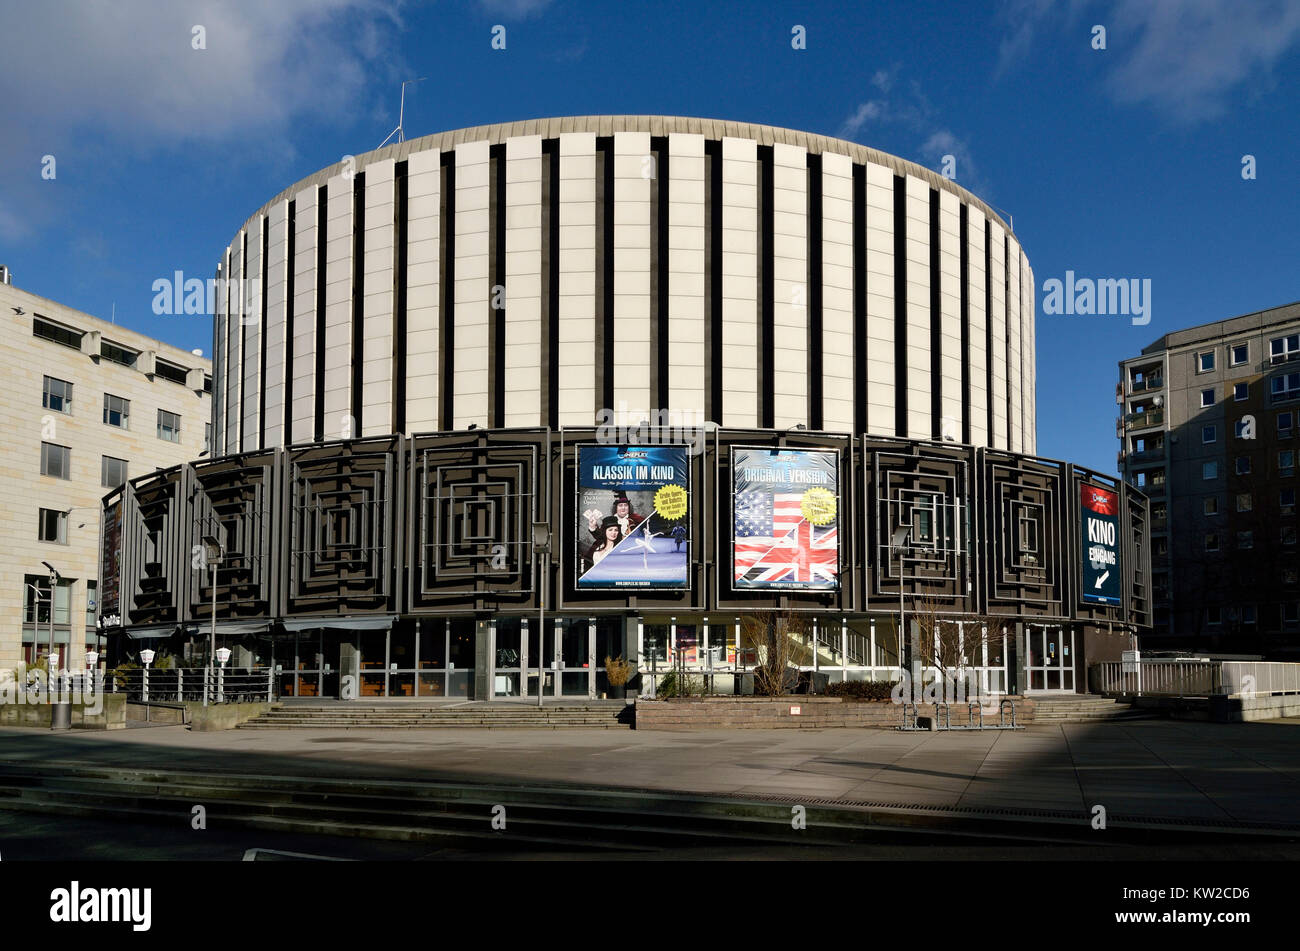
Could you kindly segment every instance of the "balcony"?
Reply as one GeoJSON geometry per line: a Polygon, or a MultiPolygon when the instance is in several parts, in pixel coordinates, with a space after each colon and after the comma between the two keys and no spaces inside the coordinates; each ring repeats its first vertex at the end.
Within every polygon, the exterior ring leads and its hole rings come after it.
{"type": "Polygon", "coordinates": [[[1131,413],[1124,417],[1124,425],[1126,430],[1130,432],[1164,425],[1164,416],[1163,409],[1152,409],[1139,412],[1131,413]]]}
{"type": "Polygon", "coordinates": [[[1130,394],[1133,394],[1158,390],[1163,387],[1163,379],[1162,375],[1155,375],[1136,380],[1131,381],[1129,390],[1130,394]]]}

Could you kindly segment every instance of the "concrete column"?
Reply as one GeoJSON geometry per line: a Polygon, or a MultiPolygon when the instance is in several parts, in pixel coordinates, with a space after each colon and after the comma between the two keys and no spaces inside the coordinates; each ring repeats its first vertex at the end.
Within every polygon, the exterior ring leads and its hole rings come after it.
{"type": "Polygon", "coordinates": [[[360,694],[360,683],[359,650],[355,641],[340,641],[339,650],[339,678],[340,700],[355,700],[360,694]]]}
{"type": "Polygon", "coordinates": [[[492,681],[493,653],[491,621],[479,618],[476,622],[475,633],[475,669],[472,683],[470,699],[485,700],[492,698],[492,681]]]}

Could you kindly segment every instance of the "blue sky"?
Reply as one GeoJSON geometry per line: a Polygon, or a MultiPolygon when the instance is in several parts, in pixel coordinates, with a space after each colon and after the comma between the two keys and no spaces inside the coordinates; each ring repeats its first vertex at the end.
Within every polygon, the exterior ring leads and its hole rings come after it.
{"type": "Polygon", "coordinates": [[[1300,108],[1300,2],[1234,0],[1007,0],[985,3],[614,3],[571,0],[470,0],[424,3],[371,0],[213,0],[111,5],[52,1],[8,8],[0,32],[0,256],[22,288],[106,318],[181,346],[211,350],[211,318],[153,316],[151,282],[181,269],[187,276],[211,277],[220,252],[249,214],[284,187],[339,158],[375,148],[395,126],[400,81],[429,77],[407,95],[407,137],[490,122],[563,114],[656,113],[731,118],[842,136],[939,169],[943,154],[955,156],[957,181],[1012,217],[1039,284],[1072,270],[1081,277],[1150,279],[1151,324],[1134,327],[1127,317],[1038,316],[1038,453],[1114,472],[1117,363],[1168,331],[1300,299],[1300,108]],[[791,28],[806,27],[807,49],[791,49],[791,28]],[[506,26],[506,50],[490,48],[495,24],[506,26]],[[193,25],[205,26],[206,50],[192,49],[193,25]],[[1244,155],[1255,156],[1257,178],[1242,179],[1244,155]],[[1097,25],[1106,29],[1106,49],[1093,49],[1097,25]],[[54,155],[54,179],[42,178],[46,155],[54,155]]]}

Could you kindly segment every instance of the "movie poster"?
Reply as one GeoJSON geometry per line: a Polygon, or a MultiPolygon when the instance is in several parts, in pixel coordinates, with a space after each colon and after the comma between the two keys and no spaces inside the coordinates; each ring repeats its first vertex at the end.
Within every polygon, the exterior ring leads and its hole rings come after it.
{"type": "Polygon", "coordinates": [[[100,576],[99,583],[97,617],[109,617],[120,614],[120,581],[121,525],[122,501],[119,499],[104,509],[102,535],[100,576]]]}
{"type": "Polygon", "coordinates": [[[1109,605],[1121,604],[1121,591],[1118,555],[1118,492],[1086,484],[1081,485],[1082,581],[1082,595],[1085,602],[1109,605]]]}
{"type": "Polygon", "coordinates": [[[838,454],[832,451],[737,449],[733,451],[733,502],[734,506],[733,583],[734,589],[781,588],[806,589],[837,589],[839,585],[838,488],[838,454]]]}
{"type": "Polygon", "coordinates": [[[687,449],[682,446],[628,447],[598,445],[578,447],[577,552],[577,587],[586,588],[679,589],[689,587],[689,489],[687,449]]]}

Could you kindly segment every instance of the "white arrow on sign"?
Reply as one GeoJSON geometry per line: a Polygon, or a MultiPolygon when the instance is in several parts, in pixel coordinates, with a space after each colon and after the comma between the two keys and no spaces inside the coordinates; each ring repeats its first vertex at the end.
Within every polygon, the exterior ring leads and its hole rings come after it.
{"type": "Polygon", "coordinates": [[[1095,583],[1095,587],[1099,589],[1109,576],[1109,570],[1107,570],[1099,577],[1097,579],[1095,583]]]}

